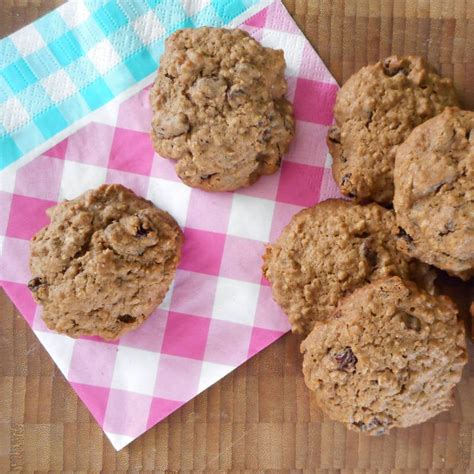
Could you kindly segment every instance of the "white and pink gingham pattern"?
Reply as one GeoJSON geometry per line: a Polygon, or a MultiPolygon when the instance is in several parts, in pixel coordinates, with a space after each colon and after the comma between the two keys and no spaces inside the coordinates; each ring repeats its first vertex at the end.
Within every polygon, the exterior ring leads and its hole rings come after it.
{"type": "Polygon", "coordinates": [[[0,194],[0,282],[70,383],[104,430],[116,449],[121,448],[286,332],[289,327],[285,317],[272,299],[270,287],[261,274],[261,259],[265,243],[274,240],[296,211],[338,194],[331,175],[325,139],[338,86],[280,2],[276,1],[240,25],[265,45],[284,49],[288,66],[289,98],[293,103],[297,122],[295,139],[277,174],[261,178],[254,186],[232,193],[208,193],[185,186],[176,176],[172,162],[155,155],[148,135],[151,115],[146,88],[119,105],[109,106],[101,117],[18,170],[15,179],[0,194]],[[175,280],[164,302],[142,327],[112,343],[90,336],[76,340],[48,331],[26,286],[30,276],[28,268],[29,239],[48,222],[45,210],[60,200],[71,198],[104,182],[123,184],[171,213],[183,228],[185,236],[183,255],[175,280]]]}

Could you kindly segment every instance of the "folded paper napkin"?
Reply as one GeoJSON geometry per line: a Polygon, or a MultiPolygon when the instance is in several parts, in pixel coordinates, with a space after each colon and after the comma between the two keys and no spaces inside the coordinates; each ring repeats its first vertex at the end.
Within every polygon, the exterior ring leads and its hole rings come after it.
{"type": "Polygon", "coordinates": [[[116,0],[112,1],[70,2],[42,19],[0,42],[0,101],[0,164],[0,282],[81,399],[118,450],[286,332],[289,328],[286,318],[272,299],[270,286],[261,276],[261,257],[266,242],[274,240],[295,211],[338,194],[331,175],[325,139],[338,86],[279,0],[273,2],[245,0],[158,1],[116,0]],[[148,135],[151,117],[148,93],[163,45],[163,38],[178,27],[205,25],[241,27],[266,46],[284,49],[287,63],[288,97],[293,103],[297,122],[295,139],[277,174],[263,177],[251,187],[232,193],[208,193],[187,187],[176,178],[172,162],[155,155],[148,135]],[[27,288],[29,239],[48,222],[44,210],[61,200],[71,198],[104,182],[124,184],[170,212],[183,228],[185,236],[183,255],[174,283],[162,305],[143,326],[113,343],[90,337],[74,339],[48,331],[27,288]]]}

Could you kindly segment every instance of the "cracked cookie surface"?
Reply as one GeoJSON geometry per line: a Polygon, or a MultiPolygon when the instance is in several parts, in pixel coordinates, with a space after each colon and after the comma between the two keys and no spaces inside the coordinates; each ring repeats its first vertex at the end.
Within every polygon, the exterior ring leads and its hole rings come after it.
{"type": "Polygon", "coordinates": [[[91,190],[72,200],[63,202],[46,211],[52,222],[34,236],[31,242],[30,266],[32,277],[28,285],[35,300],[44,307],[42,316],[48,328],[75,337],[86,335],[95,335],[107,339],[114,339],[140,325],[162,301],[174,276],[180,257],[183,238],[180,228],[170,215],[121,185],[103,185],[96,189],[91,190]]]}
{"type": "Polygon", "coordinates": [[[474,112],[461,110],[457,108],[447,108],[444,112],[416,128],[397,152],[394,175],[395,183],[394,205],[400,230],[399,247],[402,251],[467,280],[474,275],[474,112]]]}
{"type": "Polygon", "coordinates": [[[440,77],[422,58],[415,56],[400,57],[392,56],[375,64],[364,67],[348,79],[338,93],[334,110],[335,126],[329,130],[327,142],[333,161],[333,176],[342,193],[361,201],[373,200],[382,204],[391,203],[393,196],[393,171],[396,148],[402,143],[416,126],[439,113],[446,107],[458,104],[451,79],[440,77]]]}
{"type": "Polygon", "coordinates": [[[404,255],[396,249],[396,235],[397,230],[394,213],[374,203],[365,205],[339,199],[330,199],[296,214],[282,232],[276,242],[268,246],[264,258],[263,273],[271,283],[273,296],[288,316],[293,332],[307,334],[316,321],[325,321],[335,308],[340,298],[366,283],[382,277],[395,275],[414,281],[430,292],[434,291],[435,272],[427,265],[404,255]]]}
{"type": "Polygon", "coordinates": [[[318,323],[300,347],[304,355],[303,370],[306,384],[313,391],[321,408],[330,418],[345,423],[349,429],[373,435],[383,434],[395,427],[405,427],[422,422],[451,407],[453,403],[453,389],[460,379],[467,357],[464,327],[456,318],[457,308],[447,296],[432,296],[419,290],[414,284],[405,282],[396,276],[379,280],[363,287],[341,300],[335,312],[326,324],[318,323]]]}
{"type": "Polygon", "coordinates": [[[167,39],[165,51],[161,58],[157,77],[150,98],[153,114],[151,135],[155,150],[164,157],[176,160],[176,171],[181,180],[188,185],[210,191],[230,191],[250,185],[262,175],[276,172],[294,134],[294,122],[291,104],[285,98],[287,84],[284,77],[285,63],[283,51],[265,48],[243,31],[204,27],[177,31],[167,39]]]}

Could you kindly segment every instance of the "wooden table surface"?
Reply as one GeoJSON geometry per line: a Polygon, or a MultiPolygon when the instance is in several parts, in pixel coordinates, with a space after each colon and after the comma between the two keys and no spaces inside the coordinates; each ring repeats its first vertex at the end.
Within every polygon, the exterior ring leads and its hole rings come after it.
{"type": "MultiPolygon", "coordinates": [[[[18,313],[0,289],[0,472],[16,471],[161,471],[272,471],[306,470],[310,472],[403,472],[474,472],[474,349],[470,343],[471,362],[465,370],[453,409],[420,426],[394,432],[389,436],[378,438],[360,436],[323,417],[304,385],[300,370],[299,339],[288,334],[193,400],[117,454],[18,313]]],[[[445,74],[453,78],[466,108],[474,108],[474,2],[470,0],[382,0],[336,1],[286,0],[287,7],[339,82],[346,80],[359,67],[393,53],[416,53],[424,56],[445,74]]],[[[60,4],[60,0],[0,0],[0,38],[8,34],[60,4]]],[[[466,302],[473,297],[472,287],[449,280],[446,287],[466,302]]]]}

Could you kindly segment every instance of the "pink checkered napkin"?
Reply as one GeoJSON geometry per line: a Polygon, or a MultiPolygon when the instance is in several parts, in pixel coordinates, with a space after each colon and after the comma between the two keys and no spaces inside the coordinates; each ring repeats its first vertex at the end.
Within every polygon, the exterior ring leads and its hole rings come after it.
{"type": "Polygon", "coordinates": [[[261,178],[254,186],[232,193],[208,193],[187,187],[177,179],[171,162],[154,154],[148,134],[151,116],[147,87],[119,105],[112,106],[79,131],[18,170],[14,179],[2,183],[0,215],[0,283],[19,309],[62,372],[104,430],[116,449],[121,448],[289,330],[287,320],[272,299],[270,287],[261,277],[261,257],[266,242],[274,240],[293,214],[302,208],[336,195],[337,191],[330,172],[325,136],[332,119],[332,108],[338,87],[330,74],[284,8],[276,1],[240,25],[266,46],[284,49],[288,66],[289,98],[294,104],[297,126],[296,138],[278,173],[261,178]],[[170,212],[184,229],[185,241],[182,260],[174,282],[164,302],[142,327],[112,343],[89,337],[76,340],[48,331],[26,286],[30,276],[28,268],[29,240],[48,220],[44,211],[60,200],[71,198],[104,182],[124,184],[170,212]]]}

